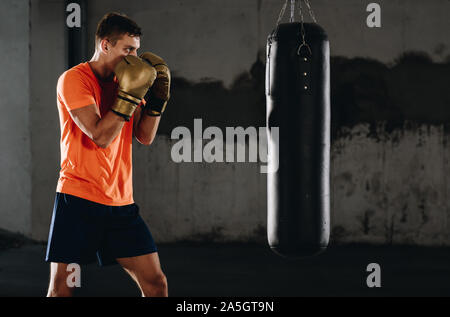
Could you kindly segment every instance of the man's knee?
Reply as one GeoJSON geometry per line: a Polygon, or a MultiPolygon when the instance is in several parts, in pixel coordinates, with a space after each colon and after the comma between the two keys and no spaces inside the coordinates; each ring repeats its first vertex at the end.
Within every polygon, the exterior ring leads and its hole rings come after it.
{"type": "Polygon", "coordinates": [[[144,279],[144,283],[143,288],[144,293],[157,293],[163,296],[167,293],[168,284],[167,279],[164,273],[160,272],[162,273],[151,275],[153,276],[148,276],[144,279]]]}
{"type": "Polygon", "coordinates": [[[150,284],[154,286],[155,287],[163,288],[167,288],[167,279],[164,273],[161,272],[161,273],[155,275],[149,279],[150,284]]]}

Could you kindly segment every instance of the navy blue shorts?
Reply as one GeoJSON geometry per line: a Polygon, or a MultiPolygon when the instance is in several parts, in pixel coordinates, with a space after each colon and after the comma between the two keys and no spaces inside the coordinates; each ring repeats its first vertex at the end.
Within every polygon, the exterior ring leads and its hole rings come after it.
{"type": "Polygon", "coordinates": [[[117,264],[115,258],[132,257],[157,252],[156,245],[148,228],[139,214],[139,207],[135,204],[120,206],[108,206],[67,194],[57,192],[56,194],[45,260],[49,262],[86,264],[98,261],[99,265],[117,264]]]}

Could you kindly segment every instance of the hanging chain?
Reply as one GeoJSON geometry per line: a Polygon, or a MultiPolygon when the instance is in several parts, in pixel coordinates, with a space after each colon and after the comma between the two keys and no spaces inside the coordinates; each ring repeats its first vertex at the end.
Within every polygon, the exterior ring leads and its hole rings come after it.
{"type": "Polygon", "coordinates": [[[300,0],[298,3],[298,9],[300,17],[301,27],[301,33],[303,44],[305,43],[305,37],[304,20],[302,4],[302,0],[300,0]]]}
{"type": "Polygon", "coordinates": [[[278,18],[277,23],[276,25],[278,26],[281,21],[283,17],[287,6],[288,0],[286,0],[282,8],[278,18]]]}
{"type": "MultiPolygon", "coordinates": [[[[314,13],[309,3],[309,0],[304,0],[304,1],[306,4],[308,8],[309,12],[310,15],[314,23],[317,23],[314,13]]],[[[302,0],[300,0],[301,3],[302,0]]]]}
{"type": "Polygon", "coordinates": [[[300,20],[302,24],[304,21],[302,6],[302,0],[300,0],[298,3],[298,11],[300,16],[300,20]]]}
{"type": "Polygon", "coordinates": [[[295,4],[296,0],[290,0],[290,21],[291,23],[294,22],[295,16],[295,4]]]}
{"type": "MultiPolygon", "coordinates": [[[[306,43],[305,36],[304,21],[302,4],[302,0],[299,0],[298,3],[298,9],[300,17],[301,27],[301,32],[302,42],[297,51],[297,55],[300,55],[300,50],[301,52],[302,47],[306,47],[308,50],[310,55],[312,55],[312,52],[308,44],[306,43]]],[[[306,4],[307,2],[309,7],[309,3],[305,0],[306,4]]]]}
{"type": "MultiPolygon", "coordinates": [[[[304,1],[308,9],[309,14],[314,23],[317,23],[314,13],[310,5],[309,0],[290,0],[290,11],[291,9],[290,18],[290,22],[294,22],[295,10],[295,2],[298,1],[298,9],[300,17],[301,27],[301,32],[302,42],[297,51],[297,54],[300,55],[301,48],[306,46],[311,56],[312,54],[310,47],[306,42],[305,36],[304,21],[302,1],[304,1]]],[[[278,29],[280,23],[285,13],[287,6],[289,0],[285,0],[284,4],[279,15],[276,25],[276,29],[278,29]]]]}
{"type": "MultiPolygon", "coordinates": [[[[310,5],[309,0],[290,0],[290,10],[291,8],[290,22],[294,22],[295,8],[295,2],[298,1],[299,13],[301,20],[303,24],[304,20],[302,9],[302,1],[304,1],[308,9],[309,14],[314,23],[318,23],[317,22],[315,15],[310,5]]],[[[278,26],[280,23],[285,13],[287,6],[289,0],[285,0],[285,2],[280,12],[276,25],[278,26]]]]}

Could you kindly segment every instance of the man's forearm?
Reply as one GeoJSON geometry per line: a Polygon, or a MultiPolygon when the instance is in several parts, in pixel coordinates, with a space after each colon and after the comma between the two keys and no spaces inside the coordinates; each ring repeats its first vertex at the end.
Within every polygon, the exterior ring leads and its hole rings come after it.
{"type": "Polygon", "coordinates": [[[96,133],[94,136],[93,141],[100,147],[104,148],[108,147],[111,143],[118,135],[122,129],[125,123],[126,122],[124,118],[118,115],[111,111],[109,111],[104,117],[97,121],[96,126],[96,133]]]}
{"type": "Polygon", "coordinates": [[[156,135],[160,120],[161,116],[150,116],[143,112],[147,110],[143,110],[142,113],[137,129],[136,134],[137,139],[142,143],[148,145],[150,145],[153,141],[156,135]]]}

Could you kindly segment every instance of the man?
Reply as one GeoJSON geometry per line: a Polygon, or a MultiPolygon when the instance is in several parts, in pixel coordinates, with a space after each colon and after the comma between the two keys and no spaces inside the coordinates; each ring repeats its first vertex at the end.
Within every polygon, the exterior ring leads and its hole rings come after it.
{"type": "Polygon", "coordinates": [[[99,21],[96,33],[95,53],[89,62],[82,63],[68,70],[59,78],[57,88],[57,100],[61,129],[61,166],[47,248],[46,262],[50,262],[50,282],[47,296],[72,296],[73,290],[67,283],[67,265],[71,263],[84,264],[98,260],[101,266],[118,262],[136,282],[143,296],[167,296],[167,280],[161,268],[156,247],[150,232],[140,215],[138,206],[134,203],[132,184],[132,136],[145,145],[150,145],[154,139],[160,119],[169,98],[170,84],[170,70],[160,57],[148,52],[136,57],[140,42],[141,30],[136,23],[124,15],[110,12],[99,21]]]}

